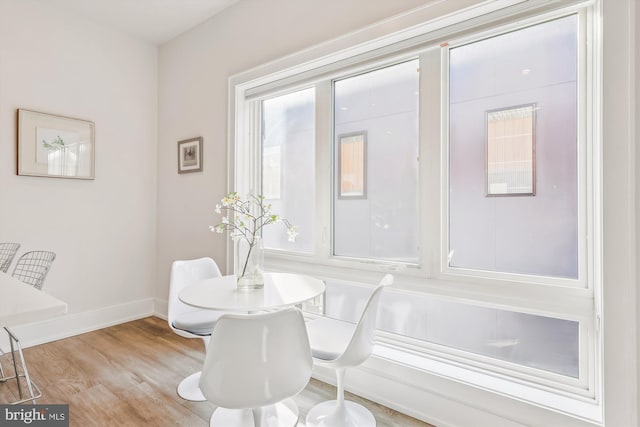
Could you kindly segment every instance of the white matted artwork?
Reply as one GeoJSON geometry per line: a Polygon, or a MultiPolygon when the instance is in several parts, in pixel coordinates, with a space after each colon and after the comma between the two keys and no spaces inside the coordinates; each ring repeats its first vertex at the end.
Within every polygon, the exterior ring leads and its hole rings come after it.
{"type": "Polygon", "coordinates": [[[94,123],[89,121],[19,109],[18,114],[18,175],[83,179],[94,179],[94,123]]]}
{"type": "Polygon", "coordinates": [[[183,173],[202,171],[202,157],[203,137],[197,137],[178,142],[178,173],[182,174],[183,173]]]}

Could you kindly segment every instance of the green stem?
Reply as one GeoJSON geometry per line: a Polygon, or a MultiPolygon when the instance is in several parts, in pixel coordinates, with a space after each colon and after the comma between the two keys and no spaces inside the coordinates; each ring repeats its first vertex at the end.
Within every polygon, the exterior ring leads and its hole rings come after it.
{"type": "Polygon", "coordinates": [[[257,221],[254,217],[253,222],[253,228],[254,232],[252,236],[251,242],[249,242],[249,247],[248,251],[243,268],[241,278],[245,275],[249,259],[254,246],[255,246],[256,242],[255,243],[256,237],[256,229],[257,225],[256,224],[257,221]]]}
{"type": "Polygon", "coordinates": [[[250,245],[245,261],[242,272],[241,277],[242,277],[245,275],[248,262],[249,259],[253,248],[253,244],[251,242],[250,245]]]}

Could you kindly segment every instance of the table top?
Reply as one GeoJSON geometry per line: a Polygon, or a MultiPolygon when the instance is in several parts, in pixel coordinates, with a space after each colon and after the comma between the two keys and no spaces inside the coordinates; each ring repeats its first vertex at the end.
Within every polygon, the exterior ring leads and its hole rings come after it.
{"type": "Polygon", "coordinates": [[[9,326],[43,320],[56,315],[67,313],[67,305],[66,303],[19,280],[5,273],[0,272],[0,326],[9,326]]]}
{"type": "Polygon", "coordinates": [[[250,291],[237,291],[237,279],[236,275],[223,276],[200,281],[185,287],[179,294],[179,299],[186,304],[197,307],[207,309],[230,311],[245,311],[249,312],[280,308],[299,304],[309,300],[321,294],[325,291],[324,281],[303,275],[288,273],[264,273],[264,288],[250,291]]]}

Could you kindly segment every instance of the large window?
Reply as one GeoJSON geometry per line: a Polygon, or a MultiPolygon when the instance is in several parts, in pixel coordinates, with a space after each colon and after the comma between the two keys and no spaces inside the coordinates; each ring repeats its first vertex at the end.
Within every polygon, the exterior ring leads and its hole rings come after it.
{"type": "MultiPolygon", "coordinates": [[[[277,211],[299,227],[298,241],[292,245],[282,235],[264,233],[267,266],[325,277],[328,290],[317,311],[325,315],[354,321],[370,288],[383,272],[395,274],[394,292],[385,295],[379,319],[380,342],[411,354],[504,379],[597,406],[599,398],[600,337],[598,331],[601,280],[596,272],[601,259],[599,234],[599,143],[597,111],[587,101],[596,103],[598,49],[593,39],[594,14],[589,2],[562,10],[557,3],[538,15],[538,10],[500,18],[500,25],[492,25],[491,18],[483,15],[477,28],[461,17],[464,27],[444,27],[380,46],[351,55],[344,52],[318,61],[243,80],[237,86],[236,153],[251,153],[235,159],[235,182],[242,187],[260,188],[277,211]]],[[[490,382],[473,384],[510,394],[512,389],[490,382]]],[[[556,409],[580,415],[578,407],[556,409]]],[[[553,406],[553,397],[536,403],[553,406]]],[[[518,397],[531,400],[535,392],[518,397]]],[[[416,365],[431,370],[434,364],[416,365]]]]}

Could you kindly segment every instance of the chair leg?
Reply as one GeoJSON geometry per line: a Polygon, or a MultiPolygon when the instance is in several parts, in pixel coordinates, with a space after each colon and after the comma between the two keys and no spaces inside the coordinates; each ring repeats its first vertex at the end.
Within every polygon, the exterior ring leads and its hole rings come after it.
{"type": "Polygon", "coordinates": [[[179,384],[177,388],[177,394],[182,398],[189,401],[196,401],[194,402],[206,401],[206,399],[200,390],[199,383],[201,372],[196,372],[183,379],[179,384]]]}
{"type": "Polygon", "coordinates": [[[6,376],[2,366],[1,359],[1,357],[5,354],[0,347],[0,382],[6,382],[6,376]]]}
{"type": "Polygon", "coordinates": [[[306,419],[306,423],[307,427],[348,427],[352,426],[365,427],[375,427],[376,423],[375,419],[371,412],[363,406],[357,403],[350,401],[345,401],[344,396],[344,379],[346,372],[346,368],[338,368],[336,371],[337,399],[323,402],[313,407],[309,412],[306,419]]]}
{"type": "Polygon", "coordinates": [[[15,375],[7,378],[2,371],[2,377],[3,381],[12,379],[16,379],[20,400],[10,403],[13,404],[23,403],[31,400],[33,404],[36,404],[36,399],[42,396],[42,394],[38,387],[32,381],[29,375],[25,359],[19,339],[6,327],[4,327],[9,337],[13,367],[15,375]],[[29,393],[28,397],[23,398],[23,393],[20,381],[20,377],[24,377],[29,393]],[[16,350],[18,353],[23,374],[19,374],[16,358],[16,350]]]}
{"type": "MultiPolygon", "coordinates": [[[[199,385],[200,380],[201,372],[197,372],[190,375],[181,381],[178,386],[177,391],[178,395],[185,400],[198,402],[202,401],[206,401],[206,399],[200,390],[199,385]]],[[[210,336],[203,336],[202,339],[204,343],[205,353],[208,346],[210,340],[210,336]]]]}

